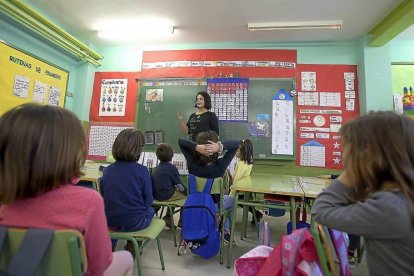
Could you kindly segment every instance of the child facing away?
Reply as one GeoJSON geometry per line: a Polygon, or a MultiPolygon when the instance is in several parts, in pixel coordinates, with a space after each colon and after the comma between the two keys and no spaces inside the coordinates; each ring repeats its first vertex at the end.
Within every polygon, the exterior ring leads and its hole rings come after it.
{"type": "MultiPolygon", "coordinates": [[[[247,139],[243,139],[240,144],[237,150],[236,155],[239,160],[236,165],[231,183],[232,185],[237,184],[238,181],[245,177],[250,176],[254,161],[253,156],[253,145],[251,140],[247,139]]],[[[253,213],[253,208],[249,205],[249,212],[255,215],[257,220],[259,220],[264,216],[260,211],[256,210],[253,213]]],[[[235,191],[231,189],[229,194],[233,199],[235,195],[235,191]]],[[[251,224],[254,224],[256,222],[252,216],[251,224]]],[[[244,197],[241,194],[240,197],[244,197]]]]}
{"type": "MultiPolygon", "coordinates": [[[[212,178],[223,177],[226,170],[237,151],[240,141],[234,140],[225,141],[221,143],[216,132],[212,131],[206,131],[198,134],[195,142],[183,139],[179,139],[179,146],[186,159],[188,167],[189,173],[204,178],[212,178]],[[219,158],[219,156],[224,150],[225,152],[223,157],[219,158]]],[[[229,220],[231,217],[234,200],[231,196],[225,195],[223,198],[222,206],[223,210],[229,209],[229,220]]],[[[227,243],[230,239],[229,225],[229,221],[225,221],[225,228],[226,232],[224,238],[227,243]]],[[[213,199],[216,204],[219,204],[219,198],[215,195],[213,195],[213,199]]]]}
{"type": "MultiPolygon", "coordinates": [[[[137,163],[140,157],[144,143],[144,136],[139,130],[133,129],[124,129],[117,136],[112,147],[112,154],[116,161],[105,169],[104,173],[101,179],[101,192],[104,199],[106,216],[108,221],[108,226],[111,230],[128,232],[141,230],[149,226],[154,216],[152,186],[150,175],[147,167],[137,163]]],[[[132,242],[127,242],[125,249],[129,251],[135,256],[134,248],[132,242]]]]}
{"type": "MultiPolygon", "coordinates": [[[[174,153],[172,148],[169,144],[163,143],[157,147],[156,151],[156,155],[160,162],[155,170],[153,174],[153,195],[156,200],[163,201],[170,201],[182,199],[186,197],[187,191],[186,187],[182,183],[177,167],[171,163],[174,153]]],[[[171,228],[171,219],[168,214],[163,218],[167,225],[167,227],[171,228]]]]}
{"type": "Polygon", "coordinates": [[[406,116],[390,112],[372,112],[367,115],[360,117],[344,125],[340,130],[343,146],[343,159],[345,170],[326,190],[319,194],[313,206],[311,213],[314,220],[329,227],[337,230],[364,237],[366,246],[366,257],[370,275],[414,275],[414,210],[414,121],[406,116]]]}
{"type": "Polygon", "coordinates": [[[72,229],[81,232],[85,241],[88,265],[85,275],[123,275],[132,273],[133,263],[131,255],[125,251],[111,252],[111,242],[109,237],[102,198],[96,191],[75,185],[82,175],[81,168],[85,160],[85,139],[83,129],[76,115],[63,108],[33,104],[25,104],[9,110],[0,119],[0,218],[0,225],[23,228],[72,229]]]}

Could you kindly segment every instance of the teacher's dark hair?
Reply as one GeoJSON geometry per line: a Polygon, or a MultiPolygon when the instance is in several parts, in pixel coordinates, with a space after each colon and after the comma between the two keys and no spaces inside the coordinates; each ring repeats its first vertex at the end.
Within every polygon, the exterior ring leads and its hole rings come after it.
{"type": "Polygon", "coordinates": [[[201,91],[197,93],[195,100],[195,106],[193,107],[197,107],[196,100],[197,102],[197,96],[200,95],[204,98],[204,105],[207,110],[210,110],[211,108],[211,99],[210,95],[206,92],[205,91],[201,91]]]}
{"type": "Polygon", "coordinates": [[[0,119],[0,204],[10,204],[16,201],[37,196],[52,190],[57,187],[70,182],[74,179],[83,175],[81,168],[85,160],[85,136],[80,122],[74,113],[59,107],[41,105],[37,104],[25,104],[7,111],[0,119]]]}

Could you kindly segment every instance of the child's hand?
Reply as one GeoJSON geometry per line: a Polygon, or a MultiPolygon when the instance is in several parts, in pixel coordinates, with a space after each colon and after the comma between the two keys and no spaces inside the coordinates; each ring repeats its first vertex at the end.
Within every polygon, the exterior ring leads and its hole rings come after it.
{"type": "Polygon", "coordinates": [[[183,191],[185,190],[183,185],[182,184],[178,184],[174,186],[177,188],[175,189],[181,192],[185,192],[183,191]]]}
{"type": "Polygon", "coordinates": [[[217,143],[210,141],[207,142],[209,143],[205,145],[206,148],[209,153],[209,155],[211,155],[219,151],[220,149],[220,145],[217,143]]]}
{"type": "Polygon", "coordinates": [[[195,149],[198,152],[203,155],[208,156],[210,155],[209,151],[206,146],[207,145],[197,145],[195,149]]]}

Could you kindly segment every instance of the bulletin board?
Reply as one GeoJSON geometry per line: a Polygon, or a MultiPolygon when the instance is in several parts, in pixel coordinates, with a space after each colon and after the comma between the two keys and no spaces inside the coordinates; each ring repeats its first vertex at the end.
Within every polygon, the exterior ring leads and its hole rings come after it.
{"type": "Polygon", "coordinates": [[[0,41],[0,96],[2,100],[0,102],[0,115],[4,113],[8,110],[16,106],[26,103],[35,102],[43,104],[53,105],[63,107],[65,102],[69,72],[37,57],[31,54],[12,46],[1,40],[0,41]]]}
{"type": "MultiPolygon", "coordinates": [[[[177,111],[181,112],[186,123],[191,113],[195,112],[194,102],[197,92],[202,91],[207,91],[207,83],[206,79],[190,79],[178,81],[172,81],[169,79],[157,79],[155,80],[141,80],[139,86],[139,99],[137,105],[137,119],[135,123],[136,127],[143,132],[163,130],[164,136],[164,141],[172,145],[175,152],[179,153],[178,138],[189,138],[182,131],[177,116],[177,111]],[[154,91],[154,89],[162,90],[162,100],[148,100],[146,96],[148,91],[154,91]]],[[[284,89],[288,91],[292,88],[292,79],[259,79],[249,78],[248,105],[248,115],[247,122],[241,122],[219,121],[220,140],[227,140],[231,139],[240,140],[246,138],[252,139],[254,149],[254,154],[256,158],[267,159],[280,159],[295,160],[295,155],[278,155],[272,154],[272,140],[270,130],[266,133],[252,131],[252,126],[263,125],[271,126],[272,110],[272,98],[280,89],[284,89]]],[[[144,150],[154,151],[156,146],[154,145],[146,145],[144,150]]]]}
{"type": "Polygon", "coordinates": [[[333,169],[342,169],[342,152],[343,148],[339,131],[342,125],[359,115],[359,111],[357,69],[356,65],[316,65],[308,64],[298,66],[298,72],[297,87],[298,95],[296,113],[296,138],[297,156],[296,163],[298,166],[323,167],[333,169]]]}

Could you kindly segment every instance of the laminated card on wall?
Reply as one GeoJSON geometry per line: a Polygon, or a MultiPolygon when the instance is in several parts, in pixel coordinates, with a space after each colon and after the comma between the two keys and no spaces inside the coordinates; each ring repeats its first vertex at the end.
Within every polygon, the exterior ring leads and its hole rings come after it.
{"type": "Polygon", "coordinates": [[[294,114],[293,99],[288,92],[282,89],[273,96],[272,102],[272,154],[289,155],[293,155],[293,132],[294,114]]]}

